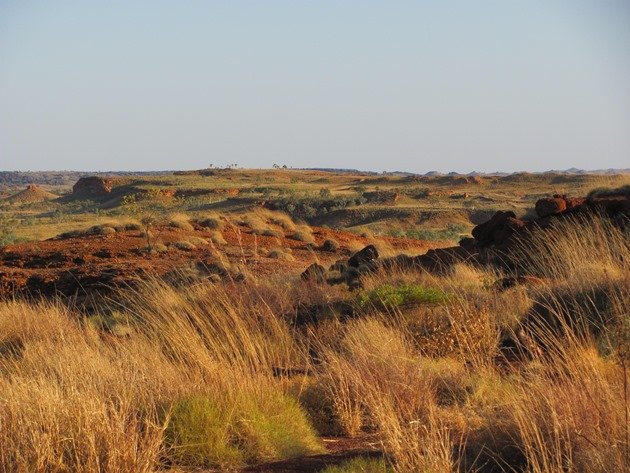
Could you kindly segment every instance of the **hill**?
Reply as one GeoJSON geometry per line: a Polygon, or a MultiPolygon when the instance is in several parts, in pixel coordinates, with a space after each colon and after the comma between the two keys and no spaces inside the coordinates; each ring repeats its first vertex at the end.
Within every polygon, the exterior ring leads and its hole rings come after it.
{"type": "Polygon", "coordinates": [[[12,204],[21,204],[41,202],[56,199],[60,196],[49,192],[35,185],[31,184],[21,191],[6,198],[2,201],[12,204]]]}

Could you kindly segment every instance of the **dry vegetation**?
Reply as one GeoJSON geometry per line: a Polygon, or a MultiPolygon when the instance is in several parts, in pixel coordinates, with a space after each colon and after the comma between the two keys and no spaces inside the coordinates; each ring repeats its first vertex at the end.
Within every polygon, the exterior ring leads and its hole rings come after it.
{"type": "MultiPolygon", "coordinates": [[[[543,188],[526,175],[469,182],[461,189],[479,194],[471,198],[438,194],[448,187],[433,181],[429,190],[407,178],[277,172],[278,187],[263,185],[267,176],[245,171],[238,175],[212,177],[223,188],[241,183],[243,200],[264,197],[295,217],[257,205],[243,207],[238,199],[185,197],[154,210],[155,200],[129,199],[110,212],[76,211],[82,231],[71,226],[64,215],[49,217],[51,202],[29,203],[43,207],[7,207],[7,217],[43,211],[32,225],[50,218],[50,228],[69,232],[67,238],[86,235],[112,239],[124,231],[140,232],[147,254],[188,256],[206,248],[215,277],[199,278],[200,267],[181,268],[173,278],[154,279],[111,295],[96,314],[87,315],[65,300],[0,300],[0,472],[113,472],[227,470],[325,452],[321,436],[377,439],[383,458],[357,458],[322,471],[330,473],[356,472],[617,472],[630,470],[630,410],[627,365],[630,360],[630,244],[627,232],[600,217],[567,218],[511,249],[512,271],[459,262],[438,273],[390,266],[361,276],[361,285],[343,284],[344,271],[360,273],[356,267],[341,269],[338,285],[326,286],[288,274],[258,277],[242,264],[271,257],[273,266],[304,263],[303,251],[314,261],[362,249],[369,240],[384,257],[401,252],[380,235],[426,225],[435,238],[459,239],[479,213],[493,210],[487,199],[510,203],[518,212],[527,212],[543,188]],[[306,223],[315,221],[351,229],[368,240],[324,237],[306,223]],[[401,195],[394,203],[364,203],[359,197],[378,190],[401,195]],[[535,275],[539,283],[505,288],[496,283],[501,277],[535,275]],[[243,243],[244,236],[255,242],[251,248],[243,243]],[[299,184],[305,195],[292,191],[299,184]]],[[[195,189],[206,177],[176,176],[195,189]]],[[[147,195],[160,195],[160,181],[154,181],[147,195]]],[[[554,186],[574,185],[572,180],[558,180],[554,186]]],[[[327,279],[336,271],[324,269],[327,279]]]]}
{"type": "MultiPolygon", "coordinates": [[[[199,467],[224,469],[323,452],[318,434],[356,436],[371,433],[381,440],[385,461],[356,460],[331,471],[446,471],[621,472],[630,467],[627,366],[629,350],[630,252],[627,235],[600,220],[562,223],[520,252],[520,265],[545,280],[545,285],[496,290],[496,272],[460,264],[441,276],[394,269],[369,276],[359,295],[342,288],[322,288],[290,279],[173,286],[157,280],[120,293],[108,311],[85,319],[60,303],[7,301],[0,304],[0,471],[31,472],[107,471],[130,472],[199,467]],[[318,306],[329,313],[312,326],[296,325],[291,315],[303,306],[318,306]],[[355,316],[347,321],[329,305],[338,300],[355,305],[355,316]],[[505,359],[502,347],[507,339],[518,340],[515,356],[505,359]],[[304,374],[292,378],[277,374],[299,368],[304,374]]],[[[297,233],[305,229],[258,216],[247,219],[252,229],[273,225],[297,233]]],[[[287,251],[276,247],[276,258],[291,257],[287,251]]],[[[207,225],[220,233],[221,223],[207,225]]]]}

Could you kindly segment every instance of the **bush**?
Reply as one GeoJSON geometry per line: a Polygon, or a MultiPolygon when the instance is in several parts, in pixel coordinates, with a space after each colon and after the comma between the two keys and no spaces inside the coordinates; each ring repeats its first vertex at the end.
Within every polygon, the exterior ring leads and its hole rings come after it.
{"type": "Polygon", "coordinates": [[[295,225],[290,216],[278,212],[272,213],[270,212],[269,218],[272,223],[281,227],[286,231],[295,231],[295,225]]]}
{"type": "Polygon", "coordinates": [[[200,237],[194,236],[192,236],[187,239],[187,241],[195,246],[201,246],[208,245],[208,241],[205,239],[200,237]]]}
{"type": "Polygon", "coordinates": [[[194,227],[187,221],[182,219],[173,219],[169,222],[169,226],[172,228],[178,229],[186,231],[193,231],[194,227]]]}
{"type": "Polygon", "coordinates": [[[188,241],[184,240],[183,240],[171,244],[170,246],[183,251],[192,251],[196,249],[197,247],[192,243],[188,241]]]}
{"type": "Polygon", "coordinates": [[[282,232],[281,232],[277,230],[269,229],[265,229],[267,230],[262,231],[262,235],[265,236],[275,237],[278,238],[282,238],[283,236],[282,232]]]}
{"type": "Polygon", "coordinates": [[[200,219],[195,223],[204,228],[207,228],[215,230],[222,230],[225,226],[225,222],[218,217],[208,217],[200,219]]]}
{"type": "Polygon", "coordinates": [[[602,187],[596,188],[590,191],[587,196],[589,198],[603,197],[614,196],[630,196],[630,185],[626,185],[616,188],[610,188],[602,187]]]}
{"type": "Polygon", "coordinates": [[[359,295],[357,299],[358,305],[362,308],[373,307],[381,309],[389,309],[414,304],[426,303],[433,304],[442,304],[450,301],[451,295],[438,288],[429,288],[416,284],[409,284],[394,286],[387,284],[373,290],[359,295]]]}
{"type": "Polygon", "coordinates": [[[170,418],[165,433],[165,439],[169,450],[167,454],[170,460],[177,464],[197,467],[226,466],[235,466],[242,465],[245,459],[243,452],[236,447],[233,429],[233,414],[211,398],[198,395],[179,400],[173,405],[169,414],[170,418]]]}
{"type": "Polygon", "coordinates": [[[14,233],[9,230],[5,228],[0,228],[0,248],[7,245],[14,244],[22,243],[28,241],[28,239],[21,237],[17,237],[14,233]]]}
{"type": "Polygon", "coordinates": [[[295,258],[287,251],[283,248],[275,248],[268,253],[268,257],[270,258],[283,260],[288,261],[294,261],[295,258]]]}
{"type": "Polygon", "coordinates": [[[137,223],[128,223],[124,225],[124,230],[131,231],[139,231],[143,230],[143,228],[141,224],[137,223]]]}
{"type": "Polygon", "coordinates": [[[340,246],[338,242],[334,239],[330,238],[324,241],[322,245],[322,250],[324,251],[331,252],[335,252],[339,250],[340,246]]]}
{"type": "Polygon", "coordinates": [[[292,234],[291,237],[292,239],[306,243],[311,244],[315,243],[315,240],[309,227],[301,227],[292,234]]]}
{"type": "Polygon", "coordinates": [[[162,243],[156,243],[150,246],[151,247],[146,249],[150,251],[150,252],[157,253],[163,253],[168,252],[168,247],[162,243]]]}
{"type": "Polygon", "coordinates": [[[399,237],[403,237],[431,241],[459,241],[463,235],[466,235],[467,231],[467,226],[460,224],[450,224],[445,228],[441,229],[427,228],[423,228],[415,230],[410,230],[406,231],[400,230],[395,230],[389,233],[392,236],[399,237]]]}
{"type": "Polygon", "coordinates": [[[262,396],[251,393],[241,393],[233,399],[228,400],[217,395],[194,395],[178,400],[166,414],[168,422],[165,434],[168,449],[167,456],[174,464],[196,467],[216,467],[227,469],[238,467],[246,463],[289,458],[321,452],[321,446],[303,411],[295,400],[277,391],[271,391],[262,396]]]}
{"type": "Polygon", "coordinates": [[[324,192],[324,194],[317,197],[308,197],[298,198],[294,196],[287,198],[274,201],[268,204],[270,209],[286,212],[294,218],[299,218],[308,219],[328,214],[327,213],[353,206],[358,206],[366,203],[366,199],[358,195],[353,197],[349,196],[337,196],[333,197],[324,192]]]}
{"type": "Polygon", "coordinates": [[[89,232],[90,234],[99,235],[108,235],[116,233],[116,229],[113,227],[109,225],[97,225],[99,226],[94,226],[90,228],[89,232]]]}
{"type": "Polygon", "coordinates": [[[322,450],[316,435],[305,414],[296,400],[277,391],[265,393],[264,399],[250,396],[243,398],[242,403],[243,413],[240,417],[237,425],[238,435],[248,458],[256,460],[269,460],[283,458],[291,458],[311,454],[322,450]]]}

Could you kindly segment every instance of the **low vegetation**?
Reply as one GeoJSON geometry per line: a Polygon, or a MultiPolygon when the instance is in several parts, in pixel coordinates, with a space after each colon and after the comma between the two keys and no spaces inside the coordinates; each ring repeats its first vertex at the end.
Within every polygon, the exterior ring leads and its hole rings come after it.
{"type": "MultiPolygon", "coordinates": [[[[322,436],[339,436],[363,448],[344,452],[345,461],[322,470],[327,473],[362,472],[621,472],[630,469],[628,364],[630,352],[630,244],[622,223],[596,215],[558,219],[500,254],[510,265],[465,260],[432,270],[408,263],[413,257],[373,268],[370,260],[341,261],[337,270],[313,263],[310,275],[257,273],[249,269],[274,257],[274,268],[287,266],[300,251],[333,261],[359,243],[321,236],[325,229],[317,229],[261,207],[225,216],[194,195],[180,198],[197,211],[181,215],[165,213],[166,239],[160,226],[140,212],[115,220],[103,218],[83,226],[85,240],[109,241],[125,231],[134,232],[142,260],[159,260],[173,254],[191,265],[161,279],[148,277],[110,293],[87,311],[75,300],[6,297],[0,301],[0,472],[80,472],[233,471],[249,466],[327,453],[322,436]],[[257,243],[255,249],[243,246],[243,235],[257,243]]],[[[307,199],[283,195],[287,205],[295,203],[294,214],[310,213],[311,199],[336,202],[343,191],[351,205],[314,207],[316,214],[348,210],[365,191],[350,179],[333,192],[321,192],[322,182],[309,183],[314,193],[307,199]]],[[[260,182],[270,199],[279,191],[260,182]]],[[[393,253],[385,238],[377,252],[393,253]]],[[[15,238],[6,229],[0,238],[15,238]]],[[[452,226],[453,237],[464,229],[452,226]]]]}
{"type": "Polygon", "coordinates": [[[357,301],[360,307],[364,308],[371,307],[378,309],[391,309],[420,303],[439,304],[447,302],[451,297],[450,293],[445,292],[441,289],[433,287],[427,287],[417,284],[393,286],[388,284],[385,284],[373,290],[358,296],[357,301]]]}

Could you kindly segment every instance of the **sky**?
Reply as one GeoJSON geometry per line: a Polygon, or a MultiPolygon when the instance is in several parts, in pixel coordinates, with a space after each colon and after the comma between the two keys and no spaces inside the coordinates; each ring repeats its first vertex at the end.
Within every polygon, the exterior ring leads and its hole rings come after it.
{"type": "Polygon", "coordinates": [[[376,171],[447,172],[630,168],[630,0],[327,1],[63,0],[0,0],[0,170],[155,170],[194,169],[231,164],[255,169],[273,166],[352,168],[376,171]]]}

